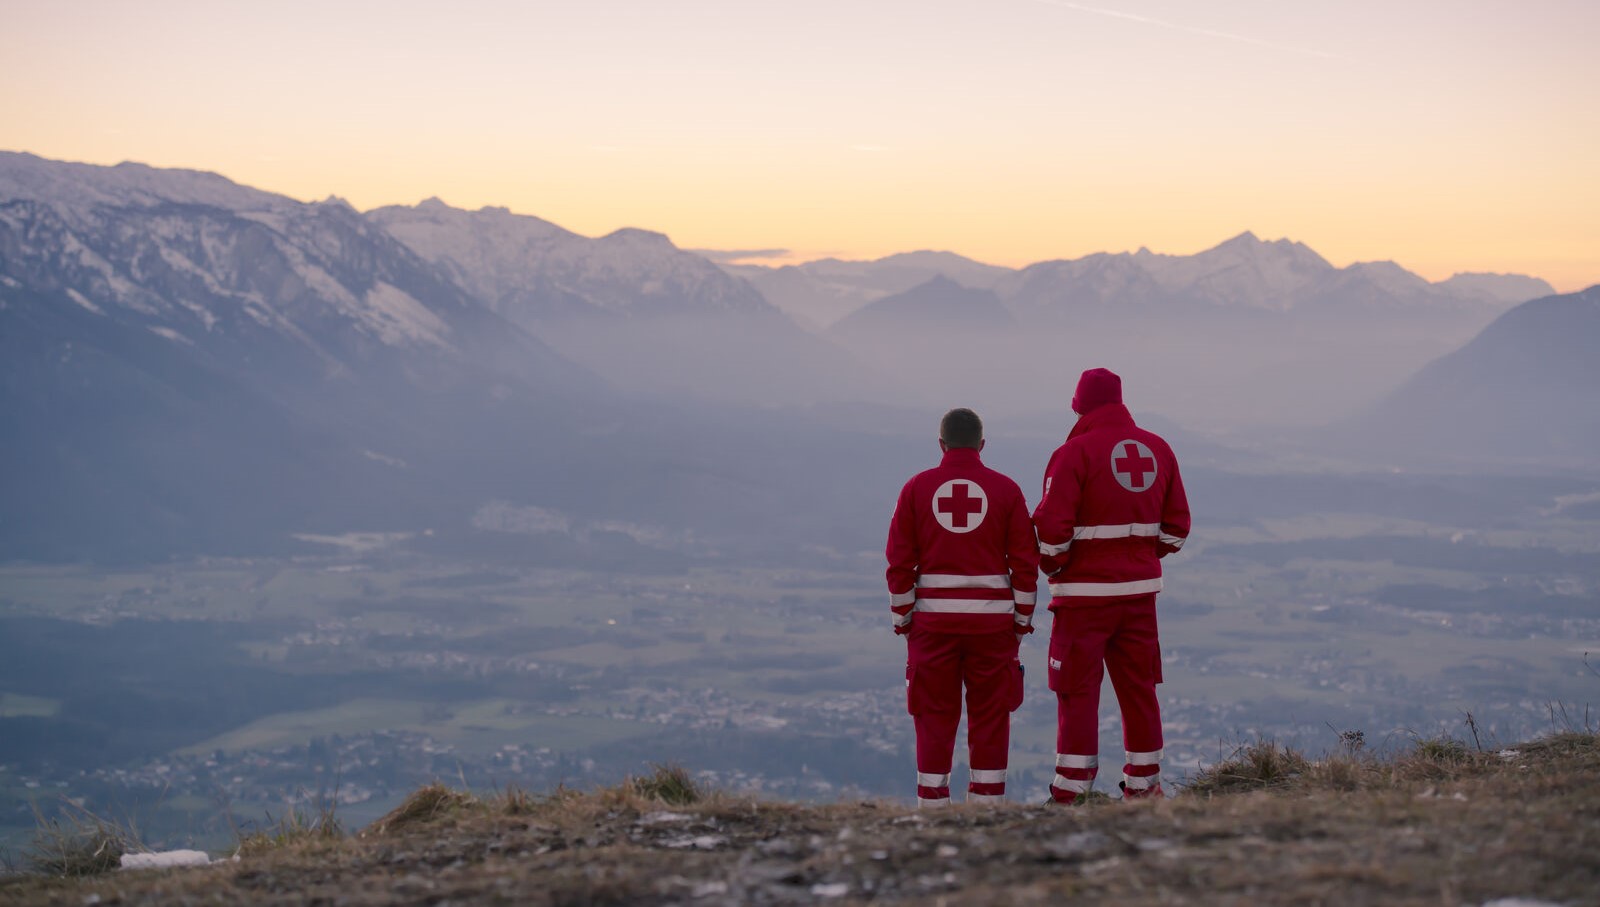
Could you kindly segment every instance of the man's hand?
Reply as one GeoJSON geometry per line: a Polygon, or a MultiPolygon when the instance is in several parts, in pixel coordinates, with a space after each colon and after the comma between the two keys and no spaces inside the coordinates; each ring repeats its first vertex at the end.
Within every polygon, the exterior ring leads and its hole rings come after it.
{"type": "Polygon", "coordinates": [[[893,628],[895,634],[902,636],[910,634],[912,625],[912,621],[908,618],[905,622],[895,624],[893,628]]]}

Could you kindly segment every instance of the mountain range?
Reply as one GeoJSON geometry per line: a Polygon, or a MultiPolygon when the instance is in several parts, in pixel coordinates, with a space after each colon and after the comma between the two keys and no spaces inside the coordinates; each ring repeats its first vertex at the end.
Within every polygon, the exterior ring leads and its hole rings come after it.
{"type": "MultiPolygon", "coordinates": [[[[46,559],[305,550],[306,541],[360,530],[411,534],[416,545],[512,551],[525,562],[624,564],[717,551],[868,550],[878,543],[882,491],[920,458],[938,411],[972,404],[997,428],[1047,440],[1065,430],[1072,381],[1083,367],[1107,364],[1122,373],[1135,411],[1184,423],[1324,421],[1371,406],[1436,356],[1451,352],[1542,281],[1471,274],[1431,284],[1388,263],[1334,268],[1302,244],[1241,236],[1197,256],[1103,255],[1006,270],[939,253],[913,253],[873,262],[818,262],[764,274],[720,268],[655,233],[631,228],[593,239],[506,209],[456,210],[437,200],[361,213],[336,197],[311,204],[238,185],[214,174],[125,164],[105,168],[0,152],[0,557],[46,559]],[[766,279],[828,281],[841,316],[812,331],[763,293],[766,279]]],[[[1399,412],[1470,383],[1447,369],[1385,405],[1399,412]]],[[[1580,351],[1593,326],[1580,318],[1555,332],[1580,351]]]]}
{"type": "Polygon", "coordinates": [[[366,216],[502,316],[549,343],[575,362],[623,387],[745,403],[801,403],[852,398],[869,378],[868,370],[784,316],[747,282],[724,273],[707,259],[676,248],[664,234],[629,228],[592,240],[539,219],[492,207],[469,213],[432,199],[413,207],[385,207],[366,216]]]}
{"type": "Polygon", "coordinates": [[[1123,374],[1138,406],[1195,426],[1227,429],[1255,424],[1312,426],[1361,411],[1429,361],[1458,347],[1513,304],[1554,292],[1543,280],[1515,275],[1462,274],[1433,284],[1388,261],[1335,267],[1304,244],[1286,240],[1264,241],[1247,232],[1193,256],[1160,255],[1146,250],[1043,262],[1014,270],[984,265],[946,253],[917,253],[868,262],[824,261],[772,269],[732,267],[798,320],[827,323],[824,334],[889,373],[922,375],[913,390],[927,406],[959,393],[993,411],[1022,415],[1059,407],[1063,388],[1083,367],[1107,366],[1123,374]],[[945,280],[992,296],[986,328],[974,335],[969,309],[951,308],[945,280]]]}
{"type": "MultiPolygon", "coordinates": [[[[829,511],[805,514],[801,502],[854,501],[854,489],[771,482],[772,473],[813,471],[831,442],[762,412],[727,412],[692,399],[626,392],[551,347],[489,303],[374,221],[336,199],[309,204],[238,186],[214,175],[130,165],[95,167],[0,154],[0,468],[0,555],[10,558],[159,557],[175,551],[266,552],[304,549],[295,537],[335,537],[353,530],[393,530],[460,546],[462,533],[488,534],[532,560],[646,557],[638,538],[703,538],[706,545],[739,542],[743,526],[776,509],[803,510],[782,532],[813,532],[829,511]],[[555,529],[528,531],[474,516],[493,506],[560,515],[555,529]]],[[[759,296],[707,266],[702,272],[735,305],[807,344],[824,344],[776,313],[759,296]]],[[[579,247],[635,265],[626,249],[662,250],[659,240],[626,234],[618,240],[584,240],[579,247]]],[[[551,284],[589,292],[575,301],[602,321],[629,317],[604,308],[603,279],[551,284]]]]}
{"type": "Polygon", "coordinates": [[[1086,305],[1145,305],[1166,301],[1282,311],[1338,302],[1342,295],[1364,305],[1418,304],[1439,307],[1506,306],[1555,292],[1544,280],[1520,275],[1463,273],[1433,284],[1391,262],[1367,262],[1336,268],[1304,244],[1284,239],[1264,241],[1247,231],[1208,250],[1189,256],[1156,254],[1142,248],[1135,253],[1098,253],[1075,259],[1046,261],[1015,269],[985,264],[948,252],[903,253],[872,261],[827,259],[776,268],[744,264],[723,265],[728,272],[748,280],[772,302],[803,324],[825,327],[874,302],[940,276],[970,288],[991,290],[1017,311],[1065,309],[1074,316],[1086,305]]]}

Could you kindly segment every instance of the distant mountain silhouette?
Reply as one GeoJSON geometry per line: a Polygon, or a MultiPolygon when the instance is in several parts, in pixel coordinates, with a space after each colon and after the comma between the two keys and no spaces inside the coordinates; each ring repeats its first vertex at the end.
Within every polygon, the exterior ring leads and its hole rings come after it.
{"type": "Polygon", "coordinates": [[[1592,465],[1600,440],[1600,285],[1577,293],[1550,296],[1524,303],[1501,316],[1464,347],[1429,364],[1373,409],[1352,422],[1348,434],[1361,440],[1374,457],[1388,454],[1396,460],[1425,458],[1445,462],[1481,459],[1565,461],[1592,465]]]}
{"type": "Polygon", "coordinates": [[[937,275],[926,282],[906,291],[877,300],[835,323],[826,333],[832,339],[844,341],[860,335],[886,331],[904,334],[912,329],[920,331],[936,330],[989,331],[1011,328],[1016,322],[993,291],[967,288],[942,275],[937,275]]]}
{"type": "Polygon", "coordinates": [[[918,251],[898,254],[871,261],[851,261],[829,258],[798,265],[775,268],[730,264],[723,268],[753,284],[765,297],[803,325],[815,329],[824,328],[873,301],[908,290],[938,275],[966,286],[983,289],[991,288],[1013,273],[1011,269],[985,264],[949,252],[918,251]]]}
{"type": "Polygon", "coordinates": [[[779,268],[735,264],[724,268],[748,280],[778,306],[812,328],[823,328],[876,300],[905,291],[937,275],[971,288],[991,290],[1024,322],[1063,322],[1112,311],[1135,315],[1152,310],[1217,312],[1228,318],[1238,311],[1299,312],[1309,321],[1324,316],[1342,316],[1349,307],[1388,309],[1428,308],[1439,317],[1478,318],[1467,337],[1503,307],[1555,292],[1545,281],[1519,275],[1463,274],[1433,284],[1391,262],[1358,263],[1337,269],[1305,244],[1285,239],[1266,241],[1247,231],[1195,255],[1166,255],[1143,249],[1133,253],[1096,253],[1079,258],[1042,261],[1017,270],[987,265],[946,252],[914,252],[871,261],[822,260],[779,268]]]}

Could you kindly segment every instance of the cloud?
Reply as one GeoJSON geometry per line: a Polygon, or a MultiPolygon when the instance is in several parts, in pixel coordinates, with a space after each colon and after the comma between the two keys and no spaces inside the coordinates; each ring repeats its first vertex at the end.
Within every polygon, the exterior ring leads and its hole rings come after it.
{"type": "Polygon", "coordinates": [[[1317,49],[1284,44],[1229,32],[1171,22],[1157,18],[1062,0],[1033,0],[1033,2],[1109,18],[1113,18],[1206,37],[1248,44],[1280,51],[1333,60],[1349,60],[1350,58],[1317,49]]]}
{"type": "Polygon", "coordinates": [[[781,258],[789,255],[790,250],[778,248],[739,250],[722,250],[694,249],[686,250],[720,264],[730,263],[752,259],[766,259],[781,258]]]}

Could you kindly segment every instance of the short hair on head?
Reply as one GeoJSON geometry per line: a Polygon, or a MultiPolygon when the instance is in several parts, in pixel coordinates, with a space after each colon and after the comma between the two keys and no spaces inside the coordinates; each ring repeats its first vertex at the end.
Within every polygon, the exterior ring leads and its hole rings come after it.
{"type": "Polygon", "coordinates": [[[949,448],[978,448],[983,439],[983,427],[981,419],[974,411],[968,408],[956,408],[947,412],[943,417],[940,424],[940,438],[949,448]]]}

